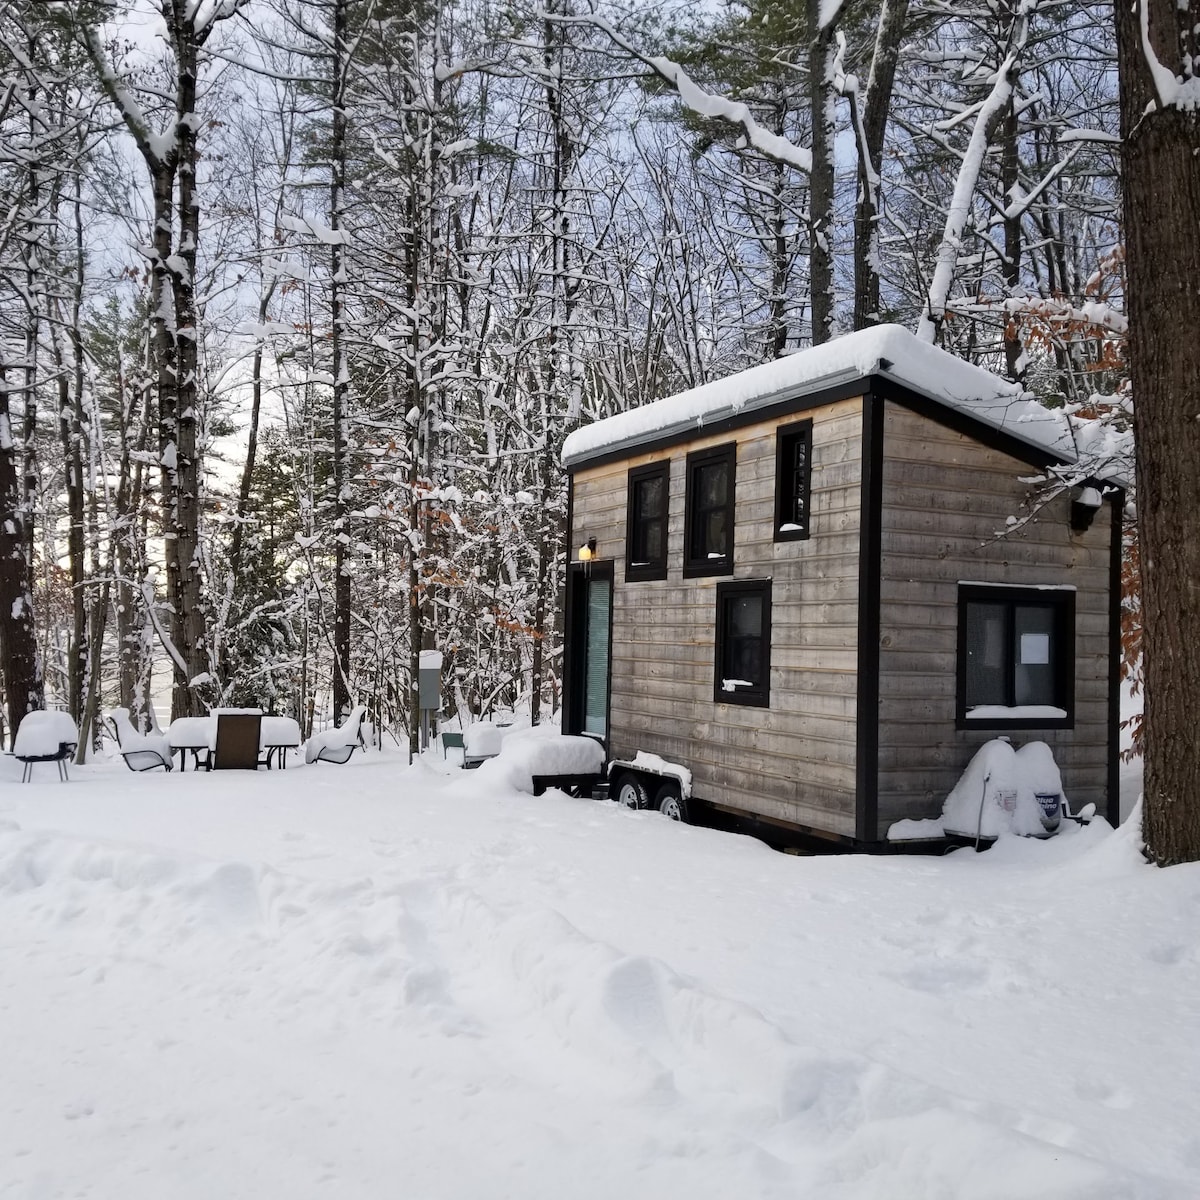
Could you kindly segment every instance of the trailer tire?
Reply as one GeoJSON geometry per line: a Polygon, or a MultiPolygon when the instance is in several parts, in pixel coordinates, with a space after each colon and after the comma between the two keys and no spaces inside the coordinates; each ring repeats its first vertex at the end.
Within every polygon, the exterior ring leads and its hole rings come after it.
{"type": "Polygon", "coordinates": [[[662,814],[670,819],[688,824],[689,818],[687,804],[682,796],[679,784],[672,782],[666,782],[659,786],[654,796],[654,807],[662,814]]]}
{"type": "Polygon", "coordinates": [[[648,807],[649,803],[648,793],[645,784],[638,776],[630,772],[623,772],[613,780],[611,793],[618,803],[630,809],[643,809],[648,807]]]}

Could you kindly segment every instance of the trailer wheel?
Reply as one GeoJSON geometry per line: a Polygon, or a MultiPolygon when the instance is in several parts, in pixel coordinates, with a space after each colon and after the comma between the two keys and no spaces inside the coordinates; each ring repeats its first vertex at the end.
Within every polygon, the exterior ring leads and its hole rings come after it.
{"type": "Polygon", "coordinates": [[[647,790],[641,779],[632,773],[621,773],[614,782],[612,793],[617,802],[630,809],[643,809],[647,807],[649,802],[647,790]]]}
{"type": "Polygon", "coordinates": [[[662,814],[670,819],[684,823],[688,822],[687,802],[683,799],[679,785],[673,782],[665,782],[657,789],[654,799],[654,807],[662,814]]]}

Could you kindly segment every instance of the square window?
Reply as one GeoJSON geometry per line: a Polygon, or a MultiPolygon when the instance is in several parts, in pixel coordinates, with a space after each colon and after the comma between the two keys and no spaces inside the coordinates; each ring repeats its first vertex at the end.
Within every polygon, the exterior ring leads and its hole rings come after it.
{"type": "Polygon", "coordinates": [[[695,452],[687,456],[686,479],[684,576],[727,574],[733,571],[733,540],[736,448],[733,443],[712,449],[695,452]]]}
{"type": "Polygon", "coordinates": [[[771,580],[753,580],[719,584],[717,589],[715,701],[765,707],[769,705],[771,590],[771,580]]]}
{"type": "Polygon", "coordinates": [[[1074,590],[971,585],[960,585],[957,701],[959,728],[1069,728],[1073,726],[1074,682],[1074,590]]]}
{"type": "Polygon", "coordinates": [[[658,580],[667,578],[667,533],[670,463],[666,461],[629,470],[628,479],[626,551],[626,581],[658,580]]]}
{"type": "Polygon", "coordinates": [[[779,428],[777,435],[776,502],[774,541],[780,541],[808,539],[810,532],[811,462],[812,454],[812,420],[807,420],[779,428]]]}

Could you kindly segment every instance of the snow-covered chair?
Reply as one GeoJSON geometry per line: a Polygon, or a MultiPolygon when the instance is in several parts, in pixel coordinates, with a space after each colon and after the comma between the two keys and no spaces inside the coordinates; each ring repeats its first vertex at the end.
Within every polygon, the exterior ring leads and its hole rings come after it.
{"type": "Polygon", "coordinates": [[[143,734],[134,727],[129,710],[123,707],[111,710],[107,717],[107,722],[117,743],[119,751],[126,764],[132,771],[139,772],[162,768],[166,771],[173,770],[173,758],[172,749],[166,737],[160,734],[143,734]]]}
{"type": "Polygon", "coordinates": [[[341,764],[347,762],[355,750],[362,745],[362,725],[366,710],[364,705],[353,709],[342,726],[325,730],[311,736],[306,743],[306,763],[326,762],[341,764]]]}
{"type": "Polygon", "coordinates": [[[483,762],[500,754],[505,738],[530,728],[528,718],[517,718],[508,713],[501,713],[470,723],[464,732],[464,756],[462,766],[466,769],[475,769],[483,762]]]}
{"type": "Polygon", "coordinates": [[[78,732],[71,715],[57,710],[35,710],[25,714],[18,727],[13,746],[13,756],[24,765],[22,782],[31,781],[33,764],[40,762],[56,761],[61,781],[69,780],[65,761],[75,751],[78,744],[78,732]]]}

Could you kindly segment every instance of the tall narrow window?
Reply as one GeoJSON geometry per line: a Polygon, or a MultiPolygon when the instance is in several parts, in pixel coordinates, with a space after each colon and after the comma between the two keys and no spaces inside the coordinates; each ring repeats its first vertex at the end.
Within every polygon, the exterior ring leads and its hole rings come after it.
{"type": "Polygon", "coordinates": [[[958,720],[962,728],[1012,727],[1041,728],[1069,727],[1073,724],[1074,670],[1074,591],[1068,589],[1011,587],[963,584],[959,591],[958,720]]]}
{"type": "Polygon", "coordinates": [[[765,707],[769,705],[771,580],[752,580],[719,584],[717,589],[715,701],[722,703],[733,703],[765,707]]]}
{"type": "Polygon", "coordinates": [[[667,536],[669,469],[669,461],[631,469],[628,478],[626,581],[664,580],[667,575],[667,536]]]}
{"type": "Polygon", "coordinates": [[[779,428],[777,439],[776,504],[774,541],[807,539],[810,535],[810,500],[811,486],[812,420],[807,420],[779,428]]]}
{"type": "Polygon", "coordinates": [[[695,452],[687,456],[684,576],[727,574],[733,571],[734,499],[736,445],[729,444],[716,448],[695,452]]]}

